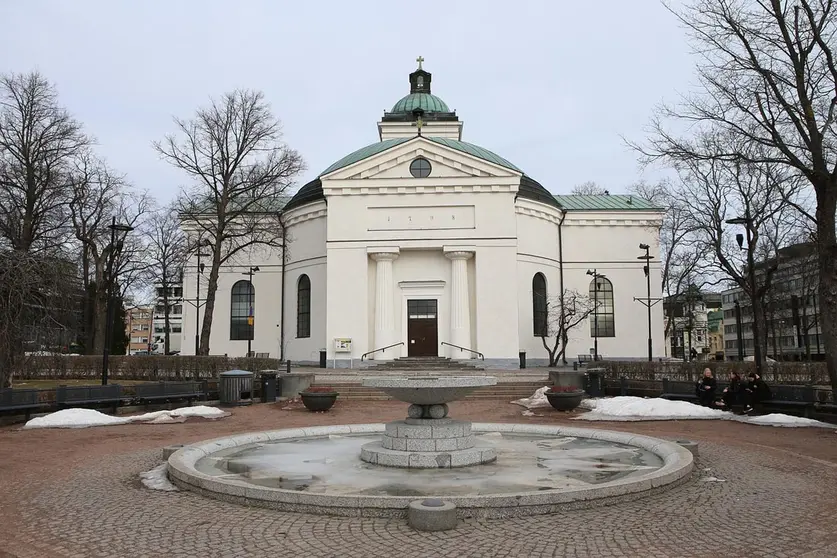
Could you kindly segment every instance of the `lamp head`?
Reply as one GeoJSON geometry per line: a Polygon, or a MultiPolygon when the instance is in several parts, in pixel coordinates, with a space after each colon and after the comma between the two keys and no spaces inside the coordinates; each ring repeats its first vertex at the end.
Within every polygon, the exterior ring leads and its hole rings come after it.
{"type": "Polygon", "coordinates": [[[256,266],[252,268],[252,271],[255,272],[259,272],[260,270],[258,266],[256,266]]]}
{"type": "Polygon", "coordinates": [[[649,245],[644,243],[640,243],[639,246],[640,249],[645,250],[649,250],[650,248],[650,246],[649,245]]]}
{"type": "Polygon", "coordinates": [[[737,233],[739,234],[736,234],[736,240],[738,245],[740,249],[743,249],[744,237],[745,236],[741,233],[737,233]]]}
{"type": "Polygon", "coordinates": [[[592,276],[594,276],[596,274],[594,270],[587,270],[586,274],[592,276]]]}

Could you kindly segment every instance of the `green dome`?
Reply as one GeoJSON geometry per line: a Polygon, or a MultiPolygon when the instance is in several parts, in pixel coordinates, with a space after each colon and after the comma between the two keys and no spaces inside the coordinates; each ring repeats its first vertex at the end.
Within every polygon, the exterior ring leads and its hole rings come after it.
{"type": "Polygon", "coordinates": [[[426,112],[434,112],[449,113],[451,112],[446,103],[436,96],[428,93],[411,93],[398,101],[392,108],[391,113],[410,113],[416,109],[421,109],[426,112]]]}

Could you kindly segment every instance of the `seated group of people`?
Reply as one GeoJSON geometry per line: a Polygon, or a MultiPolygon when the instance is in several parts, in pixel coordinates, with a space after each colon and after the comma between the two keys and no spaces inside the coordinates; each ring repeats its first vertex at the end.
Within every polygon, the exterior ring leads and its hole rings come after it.
{"type": "Polygon", "coordinates": [[[753,406],[763,401],[771,399],[772,395],[769,387],[757,373],[750,373],[746,382],[742,380],[739,374],[735,372],[730,373],[728,386],[722,391],[720,399],[717,398],[717,382],[710,369],[706,368],[702,377],[696,384],[696,394],[701,405],[713,407],[724,407],[729,409],[735,406],[743,406],[745,413],[753,411],[753,406]]]}

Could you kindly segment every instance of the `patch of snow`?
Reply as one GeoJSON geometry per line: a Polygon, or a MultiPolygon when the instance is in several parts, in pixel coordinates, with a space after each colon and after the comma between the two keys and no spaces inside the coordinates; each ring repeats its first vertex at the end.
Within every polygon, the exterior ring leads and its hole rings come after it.
{"type": "Polygon", "coordinates": [[[47,428],[82,428],[98,426],[120,425],[130,422],[129,418],[111,416],[92,409],[86,409],[74,408],[61,410],[41,417],[37,417],[30,420],[23,426],[24,429],[47,428]]]}
{"type": "Polygon", "coordinates": [[[524,416],[535,416],[535,413],[529,410],[523,410],[521,414],[524,416]]]}
{"type": "Polygon", "coordinates": [[[164,463],[148,471],[140,473],[140,477],[143,485],[152,490],[171,491],[176,491],[179,489],[171,483],[167,475],[167,464],[164,463]]]}
{"type": "Polygon", "coordinates": [[[62,410],[40,417],[33,418],[24,425],[23,429],[44,428],[82,428],[98,426],[120,425],[135,422],[140,422],[148,424],[166,424],[184,422],[189,417],[217,418],[229,416],[230,413],[214,407],[200,405],[196,406],[152,412],[134,416],[120,417],[109,415],[96,410],[76,408],[62,410]]]}
{"type": "Polygon", "coordinates": [[[551,386],[546,386],[537,390],[531,397],[512,401],[512,403],[525,407],[526,409],[530,409],[550,407],[549,401],[546,397],[545,393],[551,386]]]}
{"type": "Polygon", "coordinates": [[[751,424],[781,427],[833,427],[833,425],[807,418],[792,416],[778,413],[768,414],[768,415],[748,417],[743,422],[751,424]]]}
{"type": "Polygon", "coordinates": [[[164,410],[128,417],[132,421],[145,422],[154,420],[164,416],[173,417],[173,418],[182,417],[220,418],[225,416],[229,416],[230,413],[214,407],[202,405],[178,408],[173,410],[164,410]]]}
{"type": "Polygon", "coordinates": [[[710,477],[704,477],[699,480],[702,482],[726,482],[726,480],[724,479],[720,479],[716,477],[712,476],[708,476],[710,477]]]}
{"type": "Polygon", "coordinates": [[[586,406],[590,411],[575,418],[583,420],[594,420],[627,421],[650,420],[711,419],[728,419],[732,417],[732,413],[700,406],[684,401],[674,401],[658,398],[643,398],[631,396],[619,396],[617,397],[586,400],[586,406]]]}

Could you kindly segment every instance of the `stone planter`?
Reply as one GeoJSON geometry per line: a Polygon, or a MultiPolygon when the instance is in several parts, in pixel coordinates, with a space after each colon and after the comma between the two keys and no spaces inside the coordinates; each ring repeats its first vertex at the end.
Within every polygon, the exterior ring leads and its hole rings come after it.
{"type": "Polygon", "coordinates": [[[582,400],[584,393],[581,389],[577,391],[569,392],[553,392],[547,391],[545,394],[551,406],[555,409],[561,411],[571,411],[578,407],[582,400]]]}
{"type": "Polygon", "coordinates": [[[311,411],[327,411],[334,405],[338,396],[338,392],[311,392],[301,391],[299,394],[305,407],[311,411]]]}

